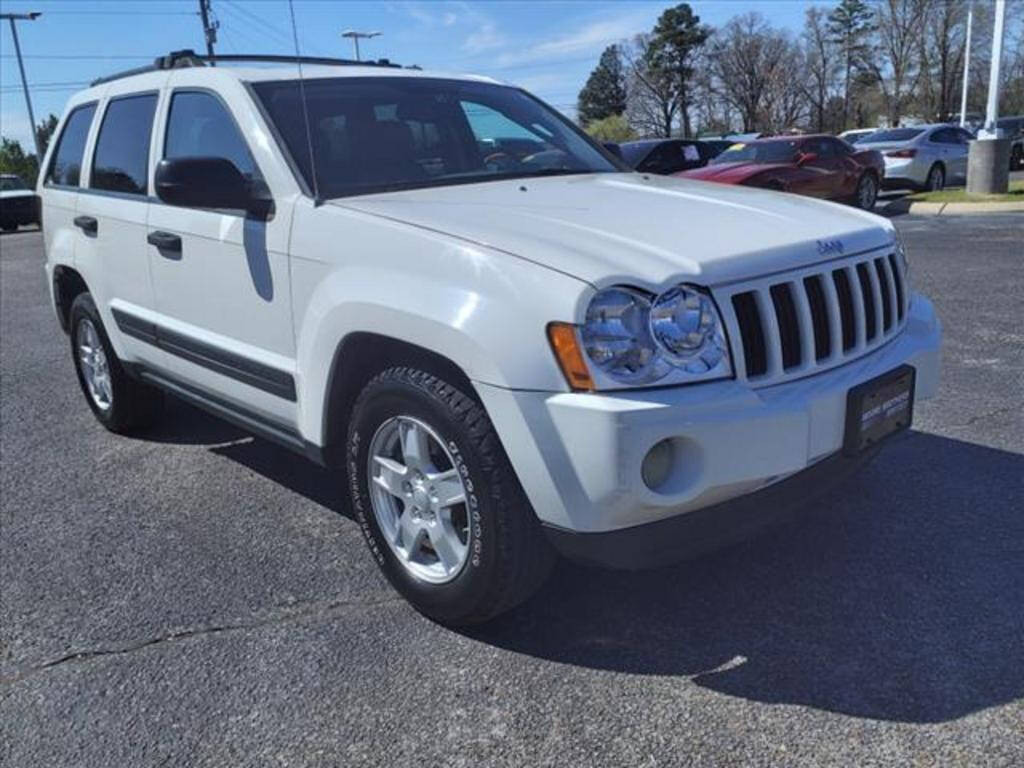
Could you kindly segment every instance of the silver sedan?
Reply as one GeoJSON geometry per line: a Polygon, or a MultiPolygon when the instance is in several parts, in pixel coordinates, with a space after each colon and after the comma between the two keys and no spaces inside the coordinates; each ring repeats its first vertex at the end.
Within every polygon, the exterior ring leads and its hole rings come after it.
{"type": "Polygon", "coordinates": [[[885,177],[882,185],[887,188],[914,188],[938,191],[948,184],[962,184],[966,181],[968,146],[973,137],[968,131],[955,125],[943,124],[933,124],[880,130],[858,141],[858,148],[878,150],[883,156],[885,164],[885,177]]]}

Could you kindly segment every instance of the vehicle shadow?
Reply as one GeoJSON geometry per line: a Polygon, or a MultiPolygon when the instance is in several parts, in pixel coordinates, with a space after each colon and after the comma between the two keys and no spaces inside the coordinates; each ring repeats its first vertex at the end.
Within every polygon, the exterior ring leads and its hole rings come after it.
{"type": "MultiPolygon", "coordinates": [[[[561,562],[545,586],[526,604],[484,626],[461,631],[468,637],[514,652],[575,666],[633,674],[688,678],[710,690],[761,702],[800,705],[862,717],[912,723],[942,722],[1024,697],[1024,456],[916,431],[893,441],[870,466],[792,520],[748,542],[676,566],[647,572],[608,571],[561,562]]],[[[190,442],[203,433],[214,451],[347,518],[351,516],[338,475],[178,402],[171,420],[149,439],[190,442]]]]}
{"type": "Polygon", "coordinates": [[[636,573],[604,571],[562,563],[543,589],[519,609],[464,634],[505,649],[566,664],[633,674],[687,677],[710,690],[761,702],[801,705],[863,717],[915,723],[941,722],[1024,697],[1024,456],[940,437],[915,432],[889,446],[872,465],[790,523],[749,542],[672,568],[636,573]]]}

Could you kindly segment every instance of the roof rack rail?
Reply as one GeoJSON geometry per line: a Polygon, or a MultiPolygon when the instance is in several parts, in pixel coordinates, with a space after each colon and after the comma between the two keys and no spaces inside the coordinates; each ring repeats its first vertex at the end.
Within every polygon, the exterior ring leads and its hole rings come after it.
{"type": "MultiPolygon", "coordinates": [[[[123,71],[91,81],[90,86],[94,86],[131,76],[148,72],[170,69],[214,65],[220,62],[256,62],[288,64],[293,63],[345,66],[361,66],[391,68],[403,68],[400,64],[394,63],[387,59],[369,60],[364,61],[338,58],[268,54],[234,54],[209,56],[198,54],[193,49],[182,49],[156,58],[153,64],[123,71]]],[[[415,64],[410,69],[420,69],[415,64]]]]}

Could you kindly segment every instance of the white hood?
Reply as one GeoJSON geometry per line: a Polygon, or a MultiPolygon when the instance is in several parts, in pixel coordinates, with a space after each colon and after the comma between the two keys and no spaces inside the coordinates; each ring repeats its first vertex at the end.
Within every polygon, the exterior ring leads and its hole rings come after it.
{"type": "Polygon", "coordinates": [[[845,206],[783,193],[664,177],[644,177],[638,174],[594,174],[582,176],[547,177],[432,188],[339,199],[332,204],[438,231],[504,251],[598,285],[625,282],[655,288],[684,280],[710,285],[798,267],[841,255],[833,250],[822,257],[818,241],[839,241],[846,256],[891,243],[893,226],[883,218],[845,206]]]}

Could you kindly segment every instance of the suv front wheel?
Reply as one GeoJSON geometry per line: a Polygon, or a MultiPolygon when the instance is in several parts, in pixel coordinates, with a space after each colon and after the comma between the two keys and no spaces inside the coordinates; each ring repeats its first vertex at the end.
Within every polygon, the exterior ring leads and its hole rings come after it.
{"type": "Polygon", "coordinates": [[[71,349],[78,379],[87,402],[97,419],[108,429],[117,433],[125,433],[150,425],[158,418],[164,400],[161,391],[130,378],[114,352],[93,299],[89,293],[80,293],[70,307],[69,318],[71,349]]]}
{"type": "Polygon", "coordinates": [[[445,624],[460,625],[483,622],[525,600],[546,579],[555,558],[482,406],[466,393],[428,372],[398,366],[382,372],[366,385],[354,406],[349,428],[346,462],[353,507],[372,554],[393,586],[422,613],[445,624]]]}

